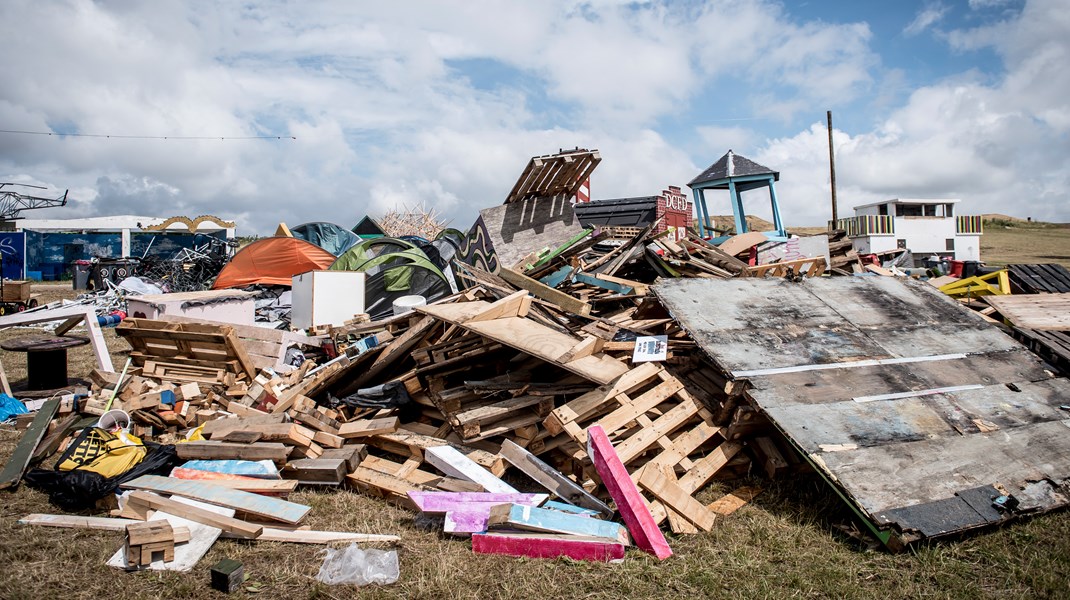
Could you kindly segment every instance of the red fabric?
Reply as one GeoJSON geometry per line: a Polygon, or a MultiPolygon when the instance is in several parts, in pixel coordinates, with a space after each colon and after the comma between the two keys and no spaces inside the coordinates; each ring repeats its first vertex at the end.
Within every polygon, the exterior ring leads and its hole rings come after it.
{"type": "Polygon", "coordinates": [[[214,289],[240,288],[256,284],[291,286],[294,275],[316,270],[326,270],[337,258],[329,252],[305,240],[287,237],[273,237],[255,241],[239,251],[221,271],[212,287],[214,289]]]}

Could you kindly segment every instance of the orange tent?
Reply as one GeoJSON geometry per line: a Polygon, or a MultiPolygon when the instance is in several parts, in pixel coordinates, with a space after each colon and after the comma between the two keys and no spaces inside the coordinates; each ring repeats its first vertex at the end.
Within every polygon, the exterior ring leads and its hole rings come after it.
{"type": "Polygon", "coordinates": [[[212,287],[214,289],[238,288],[256,284],[291,286],[294,275],[316,270],[327,270],[336,259],[333,254],[307,241],[289,237],[273,237],[258,240],[241,249],[221,271],[212,287]]]}

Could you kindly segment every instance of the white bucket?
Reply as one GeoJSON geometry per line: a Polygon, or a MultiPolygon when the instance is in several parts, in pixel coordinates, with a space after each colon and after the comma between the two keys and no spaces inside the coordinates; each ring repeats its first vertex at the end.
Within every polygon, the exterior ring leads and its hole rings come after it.
{"type": "Polygon", "coordinates": [[[409,295],[405,296],[402,296],[394,300],[392,306],[394,316],[398,316],[412,311],[414,307],[422,306],[426,305],[426,299],[420,295],[409,295]]]}
{"type": "Polygon", "coordinates": [[[127,413],[121,410],[115,409],[102,414],[98,421],[97,426],[102,429],[113,432],[119,430],[129,430],[131,423],[131,418],[127,413]]]}

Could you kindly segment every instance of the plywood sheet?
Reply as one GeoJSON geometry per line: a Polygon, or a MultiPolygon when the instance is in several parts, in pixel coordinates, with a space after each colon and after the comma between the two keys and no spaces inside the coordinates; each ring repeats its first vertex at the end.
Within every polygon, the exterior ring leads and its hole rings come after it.
{"type": "Polygon", "coordinates": [[[925,283],[895,278],[847,277],[791,281],[763,279],[665,281],[654,286],[653,291],[709,357],[725,371],[746,377],[752,385],[745,394],[876,526],[907,541],[982,526],[1013,515],[992,512],[989,489],[1005,490],[1022,501],[1024,511],[1049,510],[1069,503],[1059,490],[1070,478],[1070,414],[1062,408],[1070,395],[1070,381],[1051,374],[1042,362],[1006,334],[925,283]]]}

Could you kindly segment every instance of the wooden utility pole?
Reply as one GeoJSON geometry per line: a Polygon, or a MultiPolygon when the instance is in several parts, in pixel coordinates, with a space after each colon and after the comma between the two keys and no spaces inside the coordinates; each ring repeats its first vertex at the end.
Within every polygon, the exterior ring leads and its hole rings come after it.
{"type": "Polygon", "coordinates": [[[838,213],[836,189],[836,177],[834,156],[833,137],[832,114],[830,109],[827,113],[827,125],[829,145],[829,153],[831,180],[831,194],[833,227],[836,227],[838,219],[838,213]]]}

